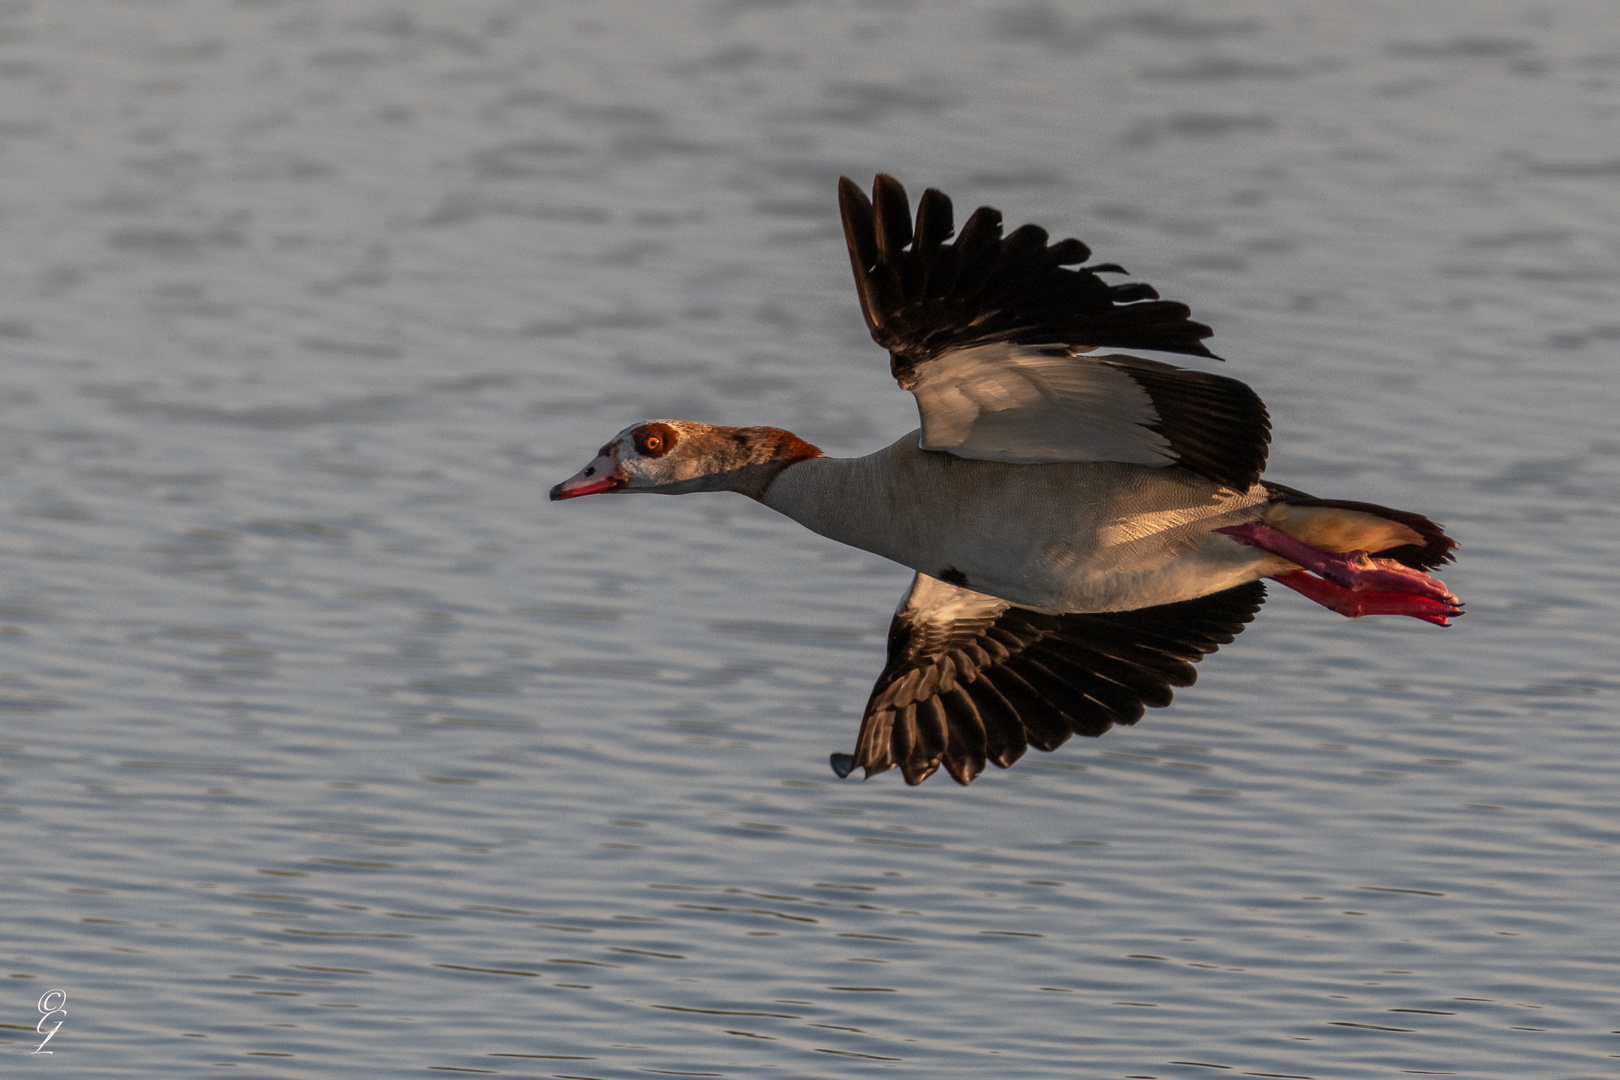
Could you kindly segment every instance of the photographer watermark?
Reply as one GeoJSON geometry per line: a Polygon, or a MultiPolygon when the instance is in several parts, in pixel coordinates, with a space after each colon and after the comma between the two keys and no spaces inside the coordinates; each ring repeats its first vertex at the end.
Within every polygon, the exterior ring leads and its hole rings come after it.
{"type": "Polygon", "coordinates": [[[65,1021],[57,1018],[54,1026],[47,1032],[45,1028],[46,1023],[59,1016],[64,1018],[66,1014],[65,1004],[67,996],[63,989],[51,989],[39,998],[38,1009],[42,1015],[36,1027],[36,1032],[45,1035],[45,1039],[32,1054],[54,1054],[54,1051],[44,1050],[45,1045],[50,1042],[65,1021]]]}

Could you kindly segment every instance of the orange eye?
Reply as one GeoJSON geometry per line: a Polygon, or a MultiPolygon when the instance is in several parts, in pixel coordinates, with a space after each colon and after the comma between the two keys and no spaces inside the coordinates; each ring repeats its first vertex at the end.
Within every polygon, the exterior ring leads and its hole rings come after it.
{"type": "Polygon", "coordinates": [[[639,455],[650,458],[658,458],[669,452],[676,442],[676,432],[666,424],[648,424],[638,428],[632,433],[633,445],[639,455]]]}

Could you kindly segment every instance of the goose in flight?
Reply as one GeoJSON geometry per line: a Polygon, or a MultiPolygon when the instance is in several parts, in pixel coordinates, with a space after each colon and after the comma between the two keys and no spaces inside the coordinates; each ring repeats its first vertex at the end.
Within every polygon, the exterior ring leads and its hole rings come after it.
{"type": "Polygon", "coordinates": [[[990,763],[1008,768],[1031,746],[1050,752],[1074,735],[1098,736],[1115,724],[1132,724],[1196,679],[1192,663],[1234,639],[1262,605],[1267,577],[1344,616],[1405,615],[1443,626],[1462,613],[1459,600],[1426,571],[1451,560],[1455,541],[1422,515],[1361,502],[1322,499],[1262,478],[1271,427],[1261,398],[1239,380],[1103,349],[1141,349],[1218,359],[1202,343],[1213,331],[1145,283],[1108,284],[1121,266],[1088,263],[1090,250],[1074,238],[1051,244],[1045,230],[1029,224],[1004,235],[999,211],[982,206],[955,232],[951,200],[935,189],[923,193],[913,220],[906,191],[891,176],[878,175],[870,199],[846,177],[838,185],[844,231],[864,319],[900,386],[916,398],[922,426],[864,458],[833,458],[787,430],[656,419],[635,423],[614,436],[582,470],[550,491],[552,501],[606,493],[737,491],[820,533],[917,571],[888,631],[888,658],[867,703],[854,752],[831,755],[838,776],[899,768],[908,784],[920,783],[941,767],[967,785],[990,763]]]}

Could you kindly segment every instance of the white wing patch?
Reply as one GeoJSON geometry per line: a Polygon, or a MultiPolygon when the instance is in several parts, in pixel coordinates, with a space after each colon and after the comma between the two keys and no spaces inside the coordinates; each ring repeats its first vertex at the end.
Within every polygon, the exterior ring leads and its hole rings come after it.
{"type": "Polygon", "coordinates": [[[1159,466],[1175,462],[1168,439],[1145,426],[1161,419],[1147,391],[1124,370],[1078,358],[1059,347],[1048,348],[996,343],[948,352],[920,367],[910,390],[917,399],[922,422],[921,447],[971,459],[1021,463],[1103,461],[1159,466]]]}
{"type": "Polygon", "coordinates": [[[911,587],[895,611],[905,621],[912,624],[927,624],[948,629],[951,624],[964,619],[981,619],[991,622],[1013,605],[1008,602],[992,596],[946,583],[926,574],[917,573],[911,587]]]}

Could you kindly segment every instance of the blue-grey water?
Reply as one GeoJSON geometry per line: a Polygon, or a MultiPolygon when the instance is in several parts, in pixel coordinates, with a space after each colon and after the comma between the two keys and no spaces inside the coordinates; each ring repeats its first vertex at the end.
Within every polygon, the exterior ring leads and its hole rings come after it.
{"type": "Polygon", "coordinates": [[[521,1077],[1332,1077],[1607,1078],[1620,1071],[1620,542],[1620,21],[1608,2],[786,0],[6,0],[0,12],[0,1030],[5,1076],[391,1078],[435,1070],[521,1077]],[[1320,494],[1413,508],[1446,523],[1464,546],[1444,577],[1470,604],[1456,627],[1339,618],[1283,590],[1169,711],[960,787],[835,780],[825,755],[849,748],[907,571],[812,535],[736,495],[545,501],[610,434],[645,416],[784,425],[837,454],[870,452],[915,423],[859,319],[835,211],[834,180],[884,171],[1082,239],[1217,327],[1212,344],[1273,410],[1272,477],[1320,494]],[[41,995],[66,993],[50,1055],[33,1056],[41,995]]]}

